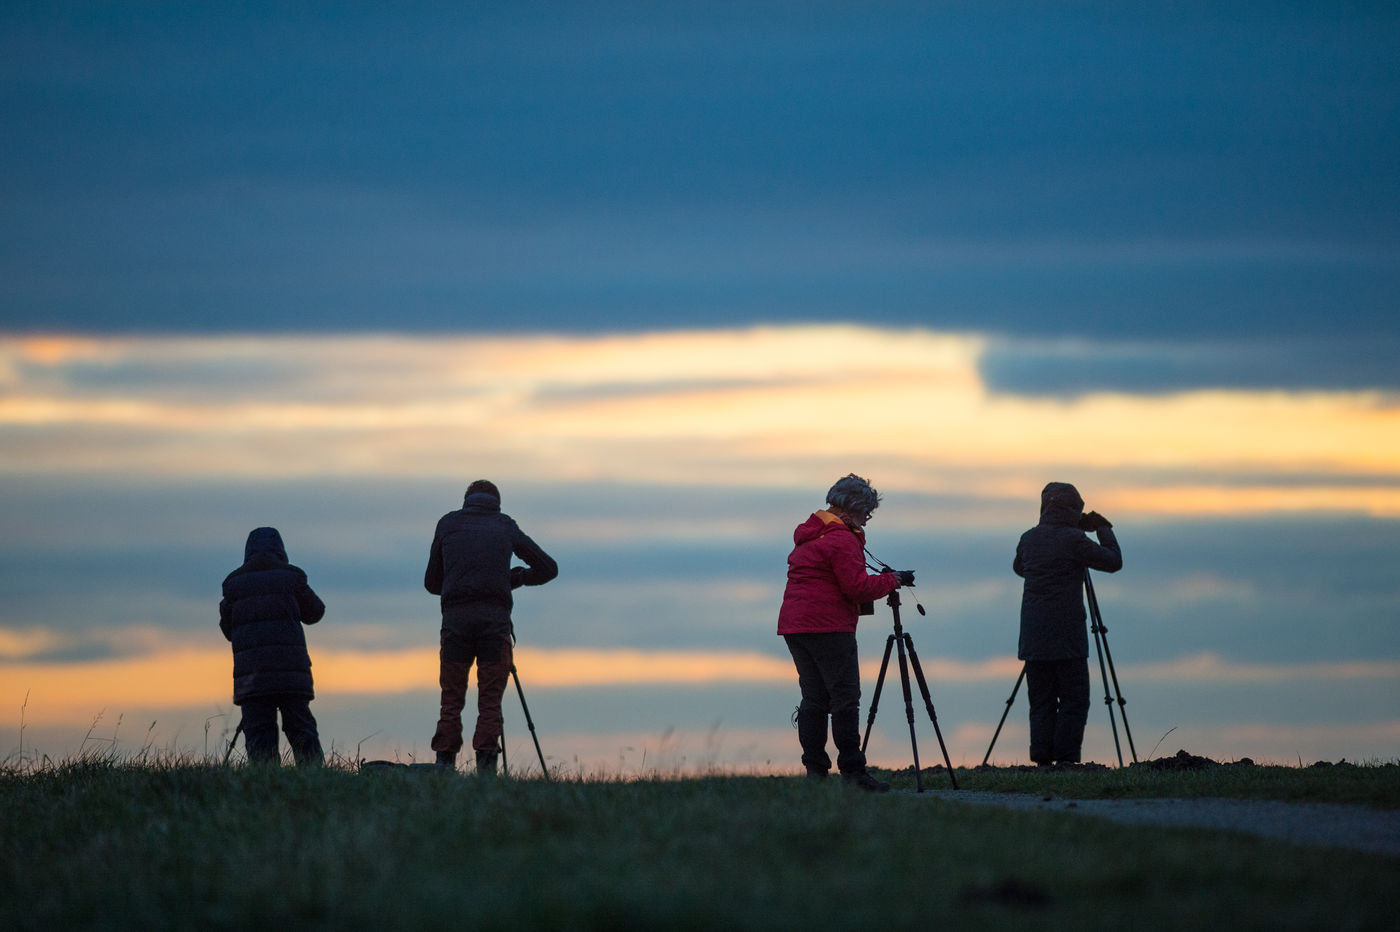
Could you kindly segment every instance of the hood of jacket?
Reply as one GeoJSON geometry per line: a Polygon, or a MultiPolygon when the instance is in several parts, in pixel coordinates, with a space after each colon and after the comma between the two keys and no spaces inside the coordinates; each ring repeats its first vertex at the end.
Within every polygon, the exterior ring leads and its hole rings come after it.
{"type": "Polygon", "coordinates": [[[250,532],[246,542],[244,562],[248,563],[256,557],[260,557],[267,561],[278,563],[287,563],[288,559],[279,531],[271,527],[259,527],[250,532]]]}
{"type": "Polygon", "coordinates": [[[852,533],[863,542],[864,536],[860,529],[850,527],[839,517],[833,513],[825,510],[819,510],[811,515],[805,522],[796,528],[793,535],[795,544],[800,545],[817,539],[831,532],[843,530],[852,533]]]}
{"type": "Polygon", "coordinates": [[[500,498],[487,492],[476,492],[464,496],[463,510],[475,513],[500,513],[500,498]]]}
{"type": "Polygon", "coordinates": [[[1071,483],[1053,482],[1047,484],[1042,492],[1040,524],[1077,526],[1083,512],[1084,502],[1077,490],[1071,483]]]}

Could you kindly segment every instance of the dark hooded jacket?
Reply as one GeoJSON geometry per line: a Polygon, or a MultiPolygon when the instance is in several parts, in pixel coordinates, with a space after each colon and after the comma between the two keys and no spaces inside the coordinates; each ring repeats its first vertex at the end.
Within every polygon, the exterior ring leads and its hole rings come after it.
{"type": "Polygon", "coordinates": [[[309,586],[303,570],[289,563],[279,531],[269,526],[252,530],[246,542],[244,564],[225,577],[220,608],[220,627],[225,637],[232,642],[234,665],[234,704],[242,704],[246,699],[280,696],[314,699],[311,663],[302,625],[316,623],[324,616],[325,605],[309,586]]]}
{"type": "Polygon", "coordinates": [[[794,530],[794,548],[788,558],[788,577],[778,621],[778,635],[816,633],[855,632],[862,603],[886,596],[899,585],[899,577],[894,573],[870,575],[866,568],[863,531],[848,525],[835,514],[823,510],[815,513],[794,530]]]}
{"type": "Polygon", "coordinates": [[[1085,568],[1115,573],[1122,567],[1121,549],[1111,528],[1098,529],[1099,543],[1093,542],[1079,526],[1084,503],[1074,486],[1066,483],[1049,483],[1043,491],[1040,523],[1020,537],[1012,569],[1024,579],[1018,658],[1024,660],[1039,661],[1087,658],[1088,650],[1083,594],[1085,568]]]}
{"type": "Polygon", "coordinates": [[[483,491],[466,495],[463,508],[442,516],[437,525],[424,578],[426,591],[439,596],[445,627],[481,626],[498,627],[509,634],[514,588],[544,584],[558,576],[558,564],[521,530],[513,519],[500,511],[500,498],[483,491]],[[510,567],[512,555],[521,559],[527,566],[510,567]]]}

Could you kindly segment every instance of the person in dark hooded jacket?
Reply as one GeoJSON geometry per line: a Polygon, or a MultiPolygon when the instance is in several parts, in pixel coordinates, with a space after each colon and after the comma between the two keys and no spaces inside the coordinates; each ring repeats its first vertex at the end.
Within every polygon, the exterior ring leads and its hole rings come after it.
{"type": "Polygon", "coordinates": [[[1012,570],[1024,579],[1018,657],[1025,662],[1030,728],[1030,759],[1038,765],[1078,763],[1090,702],[1086,613],[1083,599],[1086,568],[1115,573],[1122,567],[1121,551],[1110,522],[1096,512],[1083,513],[1084,502],[1073,484],[1051,481],[1042,492],[1040,524],[1021,535],[1012,570]],[[1086,530],[1097,534],[1098,544],[1088,538],[1086,530]]]}
{"type": "Polygon", "coordinates": [[[261,527],[249,532],[243,564],[224,579],[220,607],[220,629],[233,648],[234,703],[241,706],[245,745],[250,762],[275,763],[278,759],[277,714],[281,712],[283,728],[298,766],[319,766],[324,759],[316,722],[308,706],[314,695],[311,664],[303,627],[320,621],[326,606],[310,587],[304,570],[290,564],[279,532],[272,527],[261,527]]]}
{"type": "Polygon", "coordinates": [[[442,620],[440,632],[440,718],[431,742],[439,766],[454,768],[463,742],[462,714],[470,668],[477,663],[478,717],[472,741],[478,773],[495,773],[503,722],[500,703],[513,666],[512,590],[547,583],[558,575],[557,563],[500,510],[500,494],[494,483],[479,479],[468,486],[462,509],[444,515],[437,524],[424,580],[427,591],[440,597],[442,620]],[[510,566],[512,555],[520,558],[527,566],[510,566]]]}
{"type": "Polygon", "coordinates": [[[870,574],[866,571],[863,528],[881,499],[865,479],[851,474],[837,481],[826,495],[829,509],[816,511],[794,531],[794,548],[788,558],[788,575],[776,632],[785,639],[798,673],[801,702],[795,715],[803,762],[809,779],[825,779],[833,763],[826,750],[828,717],[838,754],[837,765],[844,781],[867,791],[885,792],[890,786],[869,775],[859,733],[860,674],[855,632],[863,604],[885,596],[901,585],[913,585],[913,572],[870,574]]]}

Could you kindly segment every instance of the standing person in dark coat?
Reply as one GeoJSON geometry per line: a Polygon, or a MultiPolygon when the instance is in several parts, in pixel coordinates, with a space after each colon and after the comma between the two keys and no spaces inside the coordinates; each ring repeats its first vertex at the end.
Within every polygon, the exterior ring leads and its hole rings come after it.
{"type": "Polygon", "coordinates": [[[250,762],[276,763],[278,759],[277,715],[280,710],[283,727],[298,766],[318,766],[324,761],[316,724],[308,706],[314,695],[311,667],[303,626],[318,622],[324,616],[325,605],[309,586],[304,570],[290,564],[278,530],[262,526],[251,531],[246,542],[244,563],[224,579],[220,607],[220,629],[233,646],[234,703],[241,706],[245,745],[250,762]]]}
{"type": "Polygon", "coordinates": [[[520,586],[543,585],[558,576],[557,563],[500,510],[500,494],[494,483],[479,479],[468,486],[462,509],[444,515],[437,524],[423,583],[428,592],[440,596],[442,619],[440,634],[440,717],[431,745],[440,766],[454,768],[463,742],[462,718],[469,671],[474,661],[478,669],[478,717],[472,741],[478,773],[495,773],[503,722],[500,704],[513,664],[512,590],[520,586]],[[512,555],[520,558],[527,566],[511,566],[512,555]]]}
{"type": "Polygon", "coordinates": [[[832,763],[826,749],[828,716],[838,754],[837,767],[844,781],[867,791],[886,792],[890,785],[869,775],[859,733],[860,674],[855,632],[862,604],[884,597],[900,585],[913,585],[913,572],[867,574],[863,529],[881,498],[865,479],[851,474],[837,481],[827,494],[828,510],[818,510],[794,531],[794,548],[788,558],[788,575],[776,632],[784,638],[798,671],[801,700],[796,717],[802,760],[810,779],[826,779],[832,763]]]}
{"type": "Polygon", "coordinates": [[[1121,550],[1109,522],[1096,512],[1083,513],[1084,503],[1074,485],[1051,481],[1042,492],[1040,524],[1021,535],[1012,568],[1024,579],[1018,657],[1024,661],[1030,710],[1030,759],[1038,765],[1078,763],[1090,701],[1086,615],[1083,599],[1085,568],[1116,573],[1122,566],[1121,550]],[[1084,531],[1096,532],[1099,542],[1091,541],[1084,531]]]}

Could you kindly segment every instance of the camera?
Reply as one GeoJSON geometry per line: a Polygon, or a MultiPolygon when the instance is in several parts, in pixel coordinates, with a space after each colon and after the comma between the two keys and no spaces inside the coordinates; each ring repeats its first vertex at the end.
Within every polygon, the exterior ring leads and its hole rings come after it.
{"type": "Polygon", "coordinates": [[[1091,511],[1080,516],[1078,524],[1079,529],[1090,532],[1112,527],[1111,523],[1096,511],[1091,511]]]}

